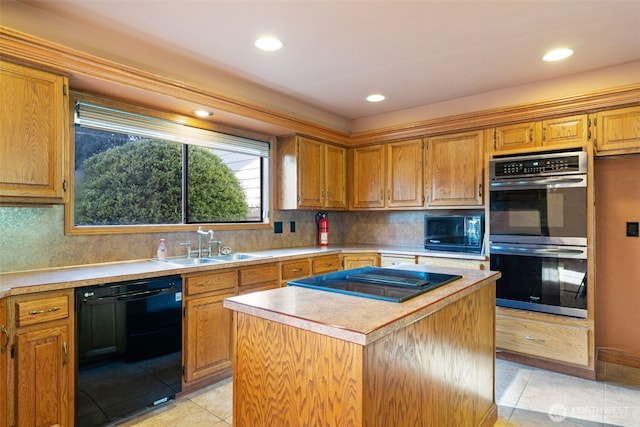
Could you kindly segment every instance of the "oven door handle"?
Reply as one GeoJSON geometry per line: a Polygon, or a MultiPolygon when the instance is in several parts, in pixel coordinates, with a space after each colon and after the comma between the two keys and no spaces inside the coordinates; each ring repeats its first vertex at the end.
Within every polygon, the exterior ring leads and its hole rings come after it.
{"type": "Polygon", "coordinates": [[[566,255],[571,256],[584,255],[584,250],[580,249],[558,248],[541,248],[519,247],[511,246],[491,245],[489,249],[496,254],[502,254],[525,255],[529,254],[534,255],[566,255]]]}
{"type": "Polygon", "coordinates": [[[502,189],[508,189],[512,188],[515,189],[526,186],[541,186],[541,187],[562,185],[565,186],[586,186],[585,179],[582,175],[581,177],[550,177],[538,179],[525,179],[509,181],[493,181],[489,184],[491,188],[502,189]]]}
{"type": "Polygon", "coordinates": [[[87,305],[91,305],[108,304],[106,303],[136,300],[147,298],[161,294],[171,293],[177,291],[178,287],[174,285],[163,288],[142,291],[126,292],[108,296],[89,299],[88,297],[82,301],[87,305]]]}

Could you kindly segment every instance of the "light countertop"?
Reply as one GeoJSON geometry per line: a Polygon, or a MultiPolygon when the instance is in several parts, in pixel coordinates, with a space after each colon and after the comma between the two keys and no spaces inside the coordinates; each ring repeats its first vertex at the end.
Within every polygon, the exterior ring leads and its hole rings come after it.
{"type": "Polygon", "coordinates": [[[392,268],[462,275],[462,278],[402,303],[398,303],[298,287],[287,287],[237,296],[225,299],[224,306],[235,311],[274,321],[362,345],[366,345],[419,319],[482,287],[490,285],[500,277],[500,272],[419,265],[399,265],[392,268]]]}

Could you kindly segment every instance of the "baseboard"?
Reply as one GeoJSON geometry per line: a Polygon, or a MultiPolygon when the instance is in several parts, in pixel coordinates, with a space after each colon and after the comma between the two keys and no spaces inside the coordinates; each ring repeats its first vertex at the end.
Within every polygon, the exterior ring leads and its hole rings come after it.
{"type": "Polygon", "coordinates": [[[586,367],[583,368],[578,366],[568,365],[560,362],[556,362],[544,359],[540,359],[533,357],[501,350],[496,353],[496,357],[502,359],[542,369],[592,380],[596,380],[596,371],[590,369],[586,367]]]}
{"type": "Polygon", "coordinates": [[[640,356],[630,354],[622,350],[609,348],[597,348],[597,380],[619,383],[629,385],[640,386],[640,356]]]}

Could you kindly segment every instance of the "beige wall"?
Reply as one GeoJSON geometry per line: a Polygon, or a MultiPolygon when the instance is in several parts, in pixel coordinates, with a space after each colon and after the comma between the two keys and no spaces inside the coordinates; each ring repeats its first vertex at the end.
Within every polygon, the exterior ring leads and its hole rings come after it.
{"type": "Polygon", "coordinates": [[[609,158],[598,158],[595,165],[596,207],[596,347],[622,351],[631,356],[640,357],[640,334],[638,330],[640,323],[640,237],[626,237],[626,222],[640,222],[640,155],[630,155],[625,157],[609,158]]]}

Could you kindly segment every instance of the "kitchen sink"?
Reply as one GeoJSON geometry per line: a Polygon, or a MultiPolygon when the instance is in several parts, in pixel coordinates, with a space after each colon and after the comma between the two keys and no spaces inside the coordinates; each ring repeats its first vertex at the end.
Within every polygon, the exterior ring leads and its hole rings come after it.
{"type": "Polygon", "coordinates": [[[169,258],[164,261],[154,260],[155,261],[186,266],[211,264],[229,262],[267,258],[268,256],[257,255],[244,253],[232,253],[232,254],[195,258],[169,258]]]}
{"type": "Polygon", "coordinates": [[[257,255],[244,253],[230,253],[232,254],[214,256],[205,259],[209,259],[217,261],[234,261],[249,260],[265,258],[268,256],[257,255]]]}

